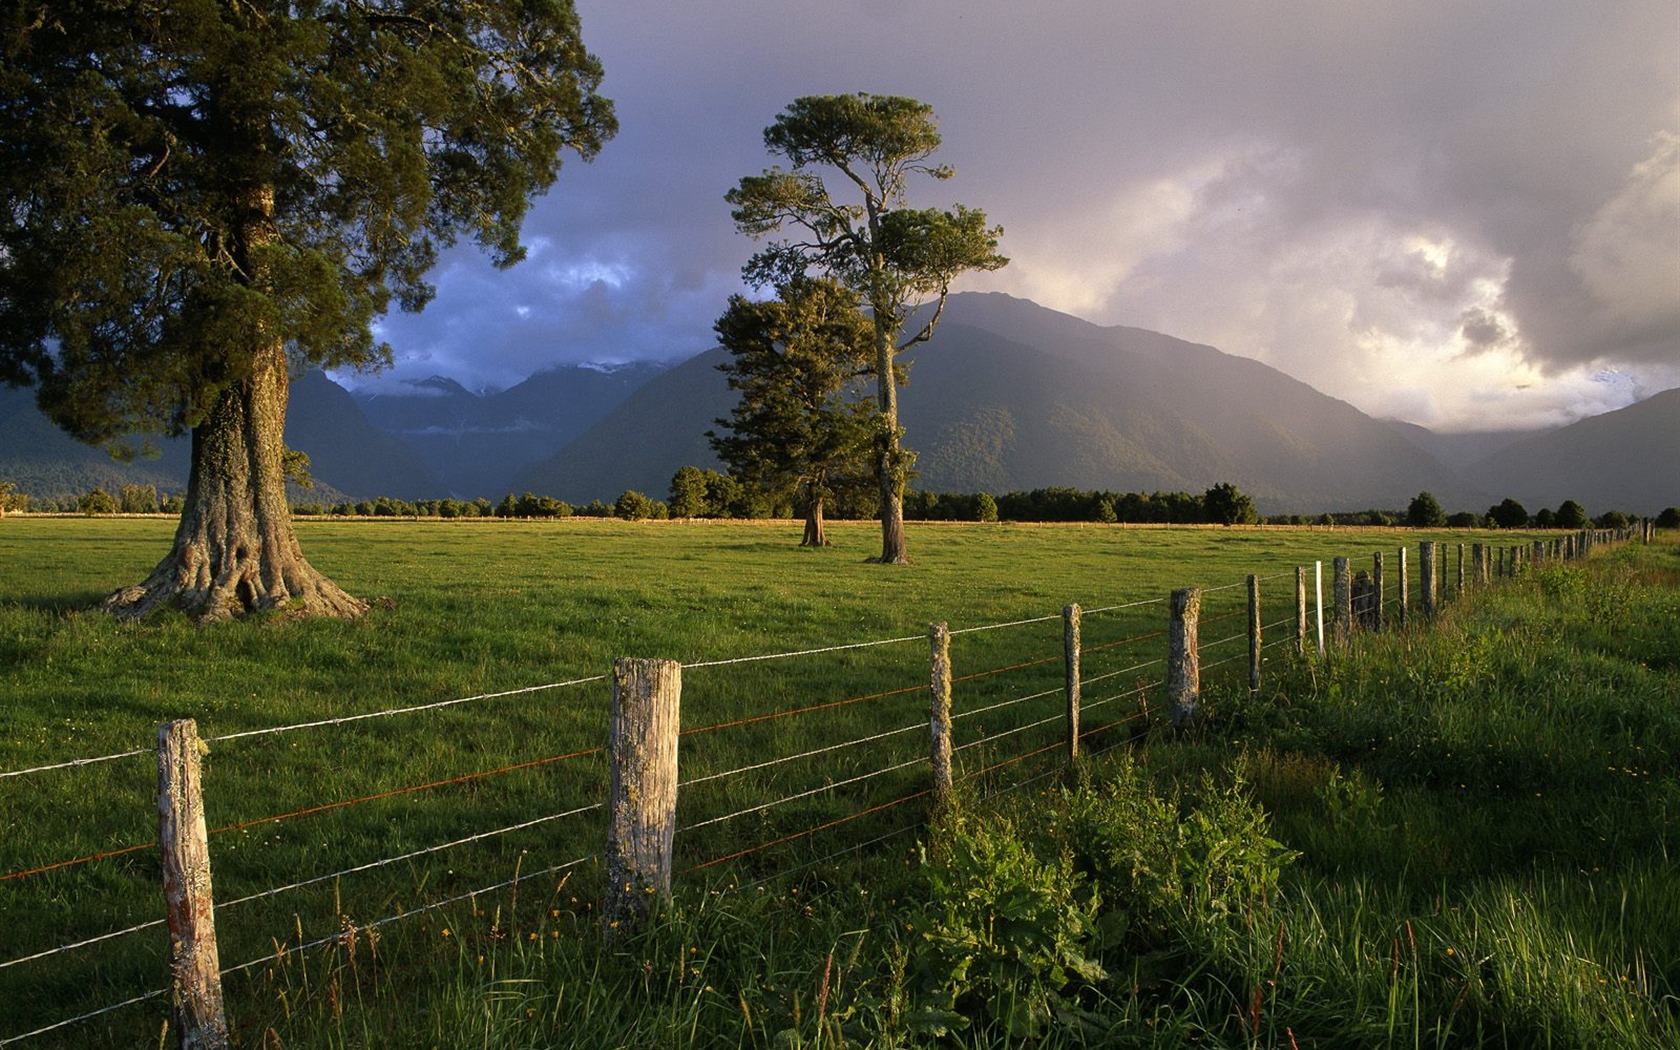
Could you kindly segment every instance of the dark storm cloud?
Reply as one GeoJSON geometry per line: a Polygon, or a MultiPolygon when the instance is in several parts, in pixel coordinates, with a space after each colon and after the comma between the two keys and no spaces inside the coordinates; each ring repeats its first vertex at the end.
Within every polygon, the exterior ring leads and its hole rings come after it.
{"type": "Polygon", "coordinates": [[[955,180],[922,188],[923,200],[978,205],[1003,226],[1011,267],[965,286],[1007,290],[1102,323],[1140,324],[1265,360],[1369,411],[1450,426],[1553,422],[1627,403],[1631,392],[1680,384],[1680,4],[1662,0],[1590,5],[1523,2],[1348,4],[1341,0],[1195,4],[1101,0],[1012,4],[955,0],[694,3],[578,0],[586,39],[602,60],[623,128],[593,165],[569,164],[526,224],[531,259],[499,273],[468,252],[453,253],[438,276],[439,298],[424,316],[387,322],[403,376],[436,372],[504,384],[554,361],[686,356],[702,349],[753,245],[733,232],[722,196],[740,177],[766,166],[760,131],[794,96],[859,90],[917,96],[935,106],[955,180]]]}

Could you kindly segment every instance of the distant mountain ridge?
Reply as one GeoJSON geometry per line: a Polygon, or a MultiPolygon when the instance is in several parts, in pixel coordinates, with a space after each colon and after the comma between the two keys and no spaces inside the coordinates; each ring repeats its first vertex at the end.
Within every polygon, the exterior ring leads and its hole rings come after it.
{"type": "MultiPolygon", "coordinates": [[[[1625,409],[1546,432],[1448,435],[1404,423],[1377,420],[1262,363],[1144,329],[1100,326],[997,292],[952,295],[933,341],[910,354],[911,382],[901,398],[907,445],[918,453],[916,486],[927,490],[1001,492],[1056,486],[1123,491],[1201,491],[1226,480],[1251,495],[1264,513],[1317,513],[1325,510],[1402,509],[1418,491],[1429,490],[1450,510],[1480,511],[1508,495],[1534,510],[1578,498],[1593,512],[1614,508],[1647,515],[1680,502],[1680,391],[1665,392],[1625,409]]],[[[449,377],[433,376],[398,394],[367,389],[350,393],[317,372],[294,380],[287,443],[309,454],[321,499],[489,497],[529,491],[582,503],[636,489],[662,499],[677,467],[718,465],[705,436],[735,399],[718,367],[728,356],[717,347],[675,365],[563,366],[544,371],[505,391],[473,392],[449,377]]],[[[140,482],[168,492],[184,490],[188,463],[185,441],[161,442],[159,457],[124,465],[70,439],[34,409],[32,392],[0,387],[0,475],[31,495],[58,496],[140,482]]]]}
{"type": "MultiPolygon", "coordinates": [[[[1400,506],[1424,488],[1450,504],[1483,509],[1491,498],[1383,424],[1259,362],[1142,329],[1098,326],[997,292],[953,295],[932,342],[913,351],[910,383],[900,400],[907,445],[919,453],[917,487],[943,491],[1005,491],[1059,485],[1127,491],[1202,491],[1222,481],[1232,481],[1270,512],[1400,506]]],[[[643,387],[560,453],[522,478],[519,486],[574,501],[611,495],[623,486],[661,493],[677,466],[715,464],[704,434],[733,402],[717,366],[725,355],[716,349],[678,366],[643,387]]]]}
{"type": "Polygon", "coordinates": [[[559,366],[539,372],[507,390],[478,395],[450,378],[435,376],[410,385],[412,393],[398,395],[369,391],[354,395],[371,424],[401,439],[432,467],[442,486],[429,495],[468,498],[501,494],[513,487],[522,472],[545,459],[591,427],[629,394],[668,368],[665,363],[639,362],[616,366],[582,365],[559,366]]]}

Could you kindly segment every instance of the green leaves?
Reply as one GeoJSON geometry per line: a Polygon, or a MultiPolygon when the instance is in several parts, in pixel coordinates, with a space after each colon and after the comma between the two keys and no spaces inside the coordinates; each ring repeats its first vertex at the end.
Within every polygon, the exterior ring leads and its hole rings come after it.
{"type": "Polygon", "coordinates": [[[369,5],[330,0],[272,11],[200,0],[118,12],[107,5],[74,0],[48,8],[12,7],[0,14],[0,204],[9,219],[0,230],[0,377],[43,385],[43,402],[61,424],[91,441],[134,429],[175,432],[192,425],[220,390],[247,375],[257,347],[278,337],[294,359],[325,367],[378,367],[389,354],[370,337],[370,324],[391,304],[419,310],[432,296],[424,277],[441,248],[470,236],[502,266],[520,259],[519,227],[534,195],[554,182],[564,149],[590,159],[617,128],[610,102],[597,94],[602,68],[583,47],[569,0],[486,0],[444,5],[408,0],[369,5]]]}
{"type": "Polygon", "coordinates": [[[869,446],[868,407],[858,380],[868,369],[872,353],[872,325],[858,309],[858,296],[834,282],[798,277],[782,288],[776,300],[755,302],[736,295],[714,328],[733,359],[722,367],[740,398],[729,418],[716,421],[728,433],[711,435],[712,444],[738,479],[775,497],[799,490],[816,499],[857,481],[868,471],[865,460],[869,446]]]}
{"type": "Polygon", "coordinates": [[[876,316],[902,321],[908,301],[930,295],[943,296],[956,276],[969,270],[995,270],[1008,262],[996,249],[1001,227],[987,227],[984,213],[959,204],[950,209],[906,208],[909,176],[916,174],[943,180],[953,175],[949,167],[927,163],[940,142],[930,106],[910,98],[858,94],[796,98],[765,132],[766,149],[791,163],[792,171],[776,167],[743,179],[726,196],[739,231],[758,240],[788,231],[790,239],[773,242],[751,259],[742,272],[756,286],[785,284],[795,276],[814,269],[858,291],[876,316]],[[829,169],[836,177],[831,187],[819,169],[829,169]]]}

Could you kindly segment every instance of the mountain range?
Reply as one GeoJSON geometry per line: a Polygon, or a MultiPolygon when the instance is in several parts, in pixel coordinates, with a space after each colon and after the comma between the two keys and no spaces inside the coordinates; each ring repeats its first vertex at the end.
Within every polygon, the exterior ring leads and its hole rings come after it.
{"type": "MultiPolygon", "coordinates": [[[[1680,500],[1680,390],[1666,392],[1624,409],[1550,431],[1450,435],[1371,417],[1262,363],[1144,329],[1099,326],[1000,293],[952,295],[933,340],[909,353],[910,383],[900,394],[907,445],[918,452],[916,487],[937,491],[1012,491],[1057,485],[1116,491],[1201,491],[1227,480],[1254,497],[1263,514],[1403,507],[1418,491],[1431,490],[1448,509],[1481,510],[1509,495],[1535,510],[1576,498],[1590,509],[1653,513],[1680,500]]],[[[662,498],[678,466],[718,466],[705,435],[734,403],[720,365],[728,355],[717,347],[674,366],[642,363],[611,368],[571,366],[541,372],[505,392],[476,393],[441,376],[391,392],[349,392],[318,373],[294,382],[287,443],[309,454],[321,490],[363,498],[469,498],[530,491],[580,503],[634,489],[662,498]]],[[[28,494],[51,496],[138,481],[172,492],[185,488],[185,442],[163,442],[158,458],[122,465],[67,438],[35,411],[29,392],[0,389],[0,475],[28,494]]]]}

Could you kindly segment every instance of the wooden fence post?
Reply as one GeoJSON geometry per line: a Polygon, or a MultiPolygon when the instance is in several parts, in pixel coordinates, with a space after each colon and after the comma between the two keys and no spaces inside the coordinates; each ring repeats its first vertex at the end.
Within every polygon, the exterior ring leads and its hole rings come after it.
{"type": "Polygon", "coordinates": [[[1430,541],[1422,541],[1419,545],[1419,568],[1421,588],[1420,603],[1420,614],[1425,621],[1433,619],[1436,612],[1436,585],[1435,544],[1430,541]]]}
{"type": "Polygon", "coordinates": [[[1436,559],[1438,568],[1437,603],[1444,604],[1448,597],[1448,587],[1449,583],[1448,574],[1450,550],[1447,544],[1441,541],[1434,541],[1436,550],[1436,559]]]}
{"type": "Polygon", "coordinates": [[[605,859],[606,893],[602,916],[611,937],[621,936],[646,920],[651,896],[669,899],[678,780],[678,740],[680,732],[681,664],[668,660],[618,658],[613,664],[610,724],[608,826],[605,859]]]}
{"type": "Polygon", "coordinates": [[[1383,553],[1379,551],[1373,553],[1373,566],[1371,584],[1371,602],[1374,607],[1370,614],[1370,626],[1372,630],[1379,631],[1383,629],[1385,613],[1384,607],[1385,593],[1385,566],[1383,553]]]}
{"type": "Polygon", "coordinates": [[[1352,634],[1352,593],[1349,558],[1336,556],[1333,560],[1333,591],[1334,617],[1332,637],[1335,644],[1343,647],[1350,641],[1352,634]]]}
{"type": "Polygon", "coordinates": [[[932,778],[932,808],[935,815],[947,812],[953,801],[951,691],[952,679],[949,647],[950,637],[948,626],[944,621],[930,625],[930,754],[932,778]]]}
{"type": "Polygon", "coordinates": [[[1462,596],[1465,584],[1465,545],[1461,542],[1458,547],[1455,596],[1462,596]]]}
{"type": "Polygon", "coordinates": [[[1248,606],[1249,686],[1251,691],[1259,691],[1261,680],[1262,627],[1258,576],[1250,573],[1247,578],[1248,606]]]}
{"type": "Polygon", "coordinates": [[[1379,630],[1377,595],[1376,583],[1371,573],[1361,568],[1354,576],[1352,583],[1352,607],[1354,622],[1363,630],[1374,633],[1379,630]]]}
{"type": "Polygon", "coordinates": [[[1397,626],[1404,630],[1409,624],[1409,591],[1408,550],[1404,546],[1397,550],[1397,588],[1398,592],[1397,613],[1397,626]]]}
{"type": "Polygon", "coordinates": [[[159,779],[159,840],[170,944],[170,961],[174,1021],[181,1050],[222,1050],[230,1045],[215,937],[211,875],[201,788],[201,758],[207,750],[198,737],[195,720],[185,719],[160,725],[158,733],[159,779]]]}
{"type": "Polygon", "coordinates": [[[1306,578],[1306,570],[1304,566],[1296,566],[1296,607],[1297,653],[1304,656],[1307,649],[1308,627],[1308,612],[1306,578]]]}
{"type": "Polygon", "coordinates": [[[1077,602],[1064,607],[1064,646],[1065,692],[1067,700],[1067,753],[1070,764],[1078,761],[1080,749],[1081,659],[1081,610],[1077,602]]]}
{"type": "Polygon", "coordinates": [[[1322,578],[1322,561],[1315,561],[1314,571],[1315,575],[1315,601],[1316,637],[1318,653],[1322,656],[1325,652],[1324,613],[1322,578]]]}
{"type": "Polygon", "coordinates": [[[1171,723],[1174,728],[1182,728],[1194,718],[1199,698],[1199,645],[1198,632],[1201,592],[1199,588],[1192,587],[1173,591],[1169,603],[1169,642],[1167,684],[1171,723]]]}

